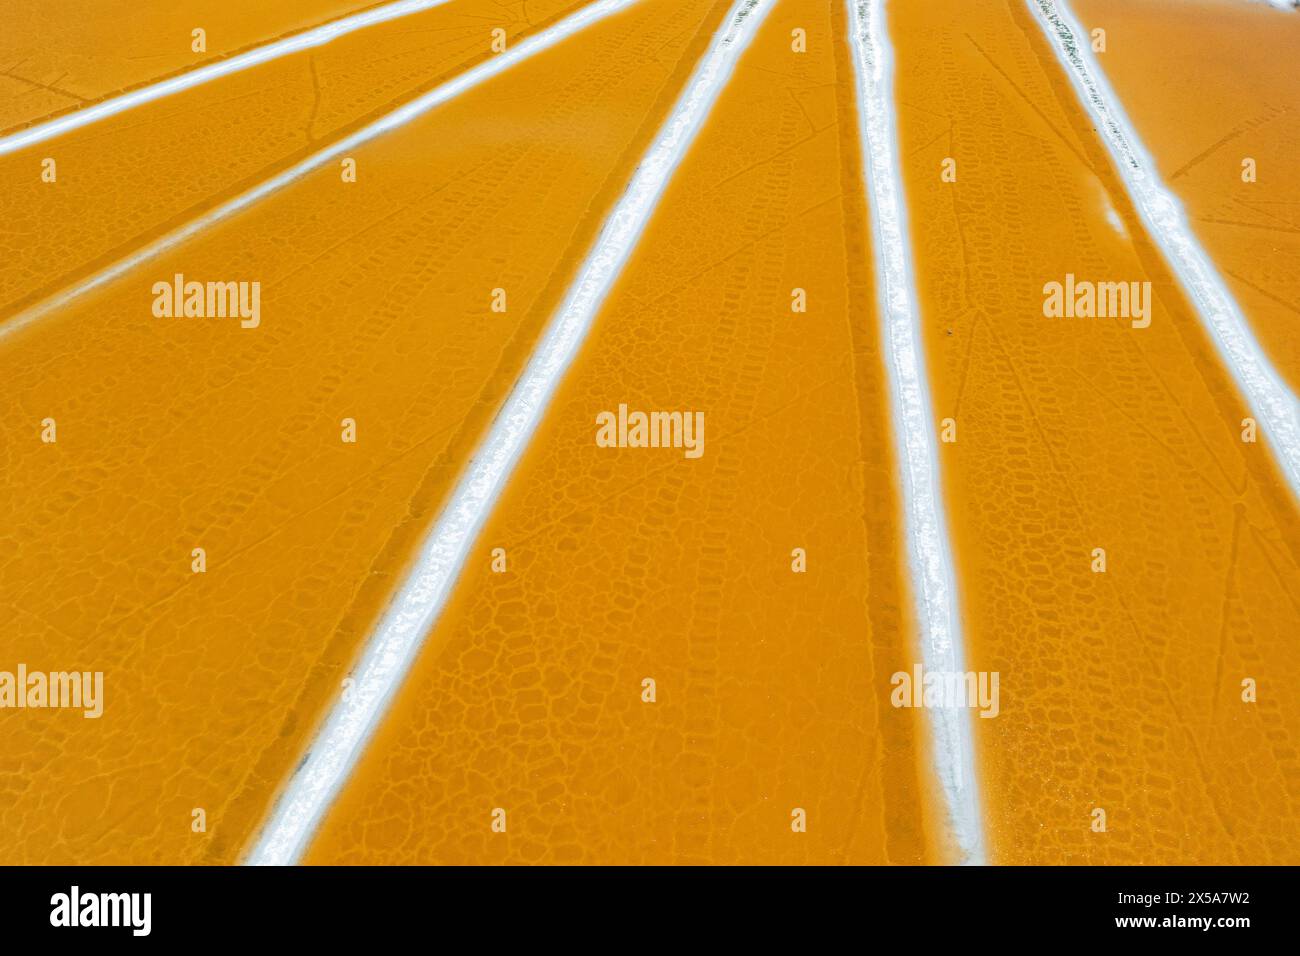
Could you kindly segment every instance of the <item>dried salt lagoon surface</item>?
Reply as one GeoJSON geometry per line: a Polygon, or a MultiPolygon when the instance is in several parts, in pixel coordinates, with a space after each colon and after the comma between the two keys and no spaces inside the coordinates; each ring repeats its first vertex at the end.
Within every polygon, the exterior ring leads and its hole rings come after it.
{"type": "MultiPolygon", "coordinates": [[[[0,335],[5,321],[278,173],[492,57],[492,29],[504,29],[512,46],[581,5],[579,0],[531,0],[531,22],[514,19],[494,0],[457,0],[341,36],[312,49],[285,53],[257,66],[124,110],[85,127],[9,152],[0,150],[0,188],[11,227],[0,232],[0,335]],[[46,182],[48,161],[57,182],[46,182]]],[[[362,164],[357,171],[358,183],[385,179],[385,169],[362,164]]]]}
{"type": "Polygon", "coordinates": [[[668,17],[644,4],[605,20],[357,150],[358,180],[345,184],[334,167],[304,178],[86,296],[0,341],[0,448],[6,479],[0,573],[5,659],[43,669],[103,670],[104,715],[72,730],[53,719],[11,721],[0,782],[0,825],[6,862],[234,862],[325,707],[335,700],[355,650],[368,634],[411,550],[513,380],[567,281],[698,53],[693,41],[713,4],[680,0],[668,17]],[[179,272],[192,279],[260,280],[260,325],[243,329],[238,318],[156,318],[151,288],[179,272]],[[206,809],[206,832],[190,830],[195,807],[206,809]],[[57,442],[40,441],[45,418],[56,422],[57,442]],[[496,288],[506,289],[505,312],[492,310],[496,288]],[[205,552],[205,571],[195,574],[193,549],[205,552]]]}
{"type": "Polygon", "coordinates": [[[581,0],[534,0],[520,5],[458,0],[448,20],[426,18],[427,11],[448,5],[452,0],[281,0],[270,4],[211,0],[160,2],[156,0],[6,0],[0,46],[0,136],[81,111],[92,117],[109,101],[156,95],[158,88],[227,76],[250,61],[261,61],[286,48],[325,50],[325,45],[356,31],[377,31],[402,40],[377,54],[393,70],[415,49],[425,53],[473,37],[481,48],[496,27],[512,36],[546,22],[559,8],[580,6],[581,0]]]}
{"type": "Polygon", "coordinates": [[[1300,83],[1296,77],[1296,60],[1300,53],[1300,11],[1285,12],[1238,0],[1125,0],[1075,0],[1076,13],[1089,29],[1105,28],[1107,52],[1098,58],[1170,189],[1182,200],[1194,231],[1212,256],[1274,366],[1293,391],[1300,391],[1300,186],[1296,156],[1300,133],[1300,83]]]}
{"type": "Polygon", "coordinates": [[[782,0],[760,28],[673,181],[470,559],[458,588],[386,720],[305,858],[310,863],[913,863],[942,858],[924,820],[930,782],[918,745],[924,715],[889,705],[889,676],[912,663],[892,457],[843,8],[782,0]],[[702,411],[708,437],[697,459],[672,448],[600,447],[599,416],[629,402],[634,408],[702,411]],[[806,30],[807,53],[791,51],[795,28],[806,30]],[[492,808],[504,810],[505,834],[492,832],[492,808]]]}
{"type": "Polygon", "coordinates": [[[1294,862],[1300,855],[1300,768],[1286,742],[1300,734],[1295,697],[1282,691],[1300,678],[1300,649],[1292,638],[1300,624],[1300,539],[1295,502],[1264,442],[1243,443],[1241,420],[1250,413],[1197,317],[1144,230],[1103,147],[1027,3],[892,5],[904,162],[936,417],[953,419],[955,442],[941,446],[966,626],[968,666],[1001,674],[1002,711],[997,719],[975,722],[992,860],[1005,863],[1294,862]],[[1154,299],[1148,328],[1128,319],[1045,316],[1045,287],[1070,275],[1095,281],[1151,283],[1154,299]],[[1251,704],[1241,699],[1246,678],[1275,691],[1251,704]],[[1092,829],[1098,809],[1105,811],[1106,833],[1092,829]],[[955,161],[955,182],[944,177],[945,160],[955,161]]]}
{"type": "Polygon", "coordinates": [[[403,1],[400,14],[305,48],[273,46],[288,36],[381,8],[363,1],[265,4],[99,4],[77,17],[63,1],[12,0],[0,45],[0,421],[0,718],[8,722],[0,769],[0,861],[8,863],[1101,863],[1300,863],[1300,598],[1300,516],[1284,447],[1186,276],[1045,24],[1058,7],[1105,31],[1096,64],[1232,297],[1282,379],[1297,383],[1293,55],[1300,17],[1241,0],[926,0],[403,1]],[[434,610],[377,696],[366,680],[392,617],[410,602],[434,610]],[[928,706],[921,676],[939,653],[969,668],[974,698],[953,719],[928,706]],[[329,730],[355,706],[368,715],[354,765],[329,730]],[[467,555],[445,573],[445,597],[419,594],[430,551],[467,555]],[[211,77],[202,70],[270,44],[276,55],[211,77]],[[172,76],[192,79],[147,102],[129,97],[172,76]],[[864,68],[892,47],[893,86],[864,68]],[[320,816],[295,820],[301,779],[320,816]],[[520,417],[539,366],[552,382],[520,417]],[[576,339],[552,331],[574,311],[585,316],[576,339]]]}

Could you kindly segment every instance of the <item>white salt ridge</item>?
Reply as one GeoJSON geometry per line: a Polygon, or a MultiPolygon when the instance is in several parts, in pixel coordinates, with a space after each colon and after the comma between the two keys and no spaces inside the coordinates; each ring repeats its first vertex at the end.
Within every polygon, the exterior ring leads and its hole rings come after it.
{"type": "Polygon", "coordinates": [[[409,122],[598,21],[631,6],[640,0],[598,0],[548,29],[525,39],[501,53],[385,115],[372,123],[315,153],[228,201],[199,216],[92,275],[18,313],[0,325],[0,340],[93,290],[97,289],[192,238],[206,229],[230,217],[335,159],[345,156],[358,147],[409,122]]]}
{"type": "Polygon", "coordinates": [[[361,29],[445,4],[449,0],[402,0],[342,18],[244,52],[124,93],[0,138],[0,156],[52,138],[120,113],[231,74],[265,63],[283,56],[327,44],[337,38],[361,29]]]}
{"type": "Polygon", "coordinates": [[[641,235],[661,195],[732,72],[736,61],[775,0],[741,0],[734,4],[677,103],[606,222],[597,241],[525,369],[424,544],[416,564],[391,603],[355,670],[351,701],[335,706],[276,806],[246,862],[253,865],[287,865],[297,861],[345,781],[410,668],[422,642],[439,617],[469,551],[539,423],[554,392],[582,344],[596,314],[641,235]]]}
{"type": "MultiPolygon", "coordinates": [[[[882,0],[848,0],[855,68],[860,94],[858,100],[861,138],[866,165],[883,331],[898,460],[901,464],[904,514],[921,638],[922,664],[926,671],[956,673],[966,671],[957,592],[943,502],[934,423],[925,369],[901,173],[893,81],[893,57],[882,0]]],[[[949,829],[963,864],[982,864],[986,859],[969,711],[958,708],[928,708],[934,764],[948,816],[949,829]]]]}
{"type": "Polygon", "coordinates": [[[1025,0],[1037,16],[1110,153],[1147,228],[1173,268],[1229,370],[1247,400],[1251,414],[1269,438],[1294,495],[1300,499],[1300,402],[1282,381],[1257,342],[1241,310],[1189,226],[1181,205],[1159,178],[1158,167],[1146,151],[1091,52],[1088,34],[1078,25],[1066,0],[1025,0]]]}

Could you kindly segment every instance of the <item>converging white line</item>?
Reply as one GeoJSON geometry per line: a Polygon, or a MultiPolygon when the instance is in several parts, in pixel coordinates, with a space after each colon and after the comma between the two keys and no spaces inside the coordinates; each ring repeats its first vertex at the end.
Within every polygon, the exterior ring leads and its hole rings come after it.
{"type": "Polygon", "coordinates": [[[1282,381],[1257,342],[1242,311],[1189,226],[1180,203],[1160,180],[1157,165],[1146,151],[1091,52],[1091,46],[1065,0],[1026,0],[1038,19],[1108,149],[1147,228],[1177,275],[1264,432],[1268,435],[1294,494],[1300,499],[1300,402],[1282,381]]]}
{"type": "Polygon", "coordinates": [[[0,341],[73,300],[98,288],[190,239],[205,229],[228,218],[334,159],[379,136],[403,125],[519,63],[609,16],[629,7],[641,0],[598,0],[549,28],[525,39],[501,53],[385,115],[367,126],[339,140],[226,202],[201,215],[94,274],[16,314],[7,321],[0,322],[0,341]]]}
{"type": "MultiPolygon", "coordinates": [[[[934,426],[923,353],[901,172],[893,82],[893,57],[882,0],[847,0],[857,81],[860,130],[865,165],[896,448],[902,474],[902,492],[924,667],[929,671],[952,674],[964,672],[964,648],[951,550],[947,531],[934,426]]],[[[948,824],[963,864],[982,864],[985,858],[983,830],[974,761],[969,711],[961,707],[928,708],[935,768],[948,816],[948,824]]]]}
{"type": "Polygon", "coordinates": [[[411,667],[421,643],[439,617],[469,551],[541,419],[554,392],[582,344],[597,313],[641,235],[663,191],[774,0],[736,0],[691,77],[683,93],[604,224],[600,235],[522,374],[423,545],[416,564],[391,603],[357,665],[350,699],[336,704],[268,820],[246,862],[253,865],[287,865],[298,860],[411,667]]]}
{"type": "Polygon", "coordinates": [[[450,0],[401,0],[339,19],[145,86],[109,98],[97,103],[34,125],[0,138],[0,155],[5,155],[85,126],[119,113],[289,54],[320,46],[354,31],[445,4],[450,0]]]}

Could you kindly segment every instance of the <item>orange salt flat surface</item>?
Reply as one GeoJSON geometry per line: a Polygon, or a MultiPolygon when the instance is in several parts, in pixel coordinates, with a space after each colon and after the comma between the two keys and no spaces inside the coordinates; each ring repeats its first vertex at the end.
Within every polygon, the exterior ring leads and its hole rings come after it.
{"type": "Polygon", "coordinates": [[[9,130],[155,80],[378,5],[377,0],[278,0],[274,3],[234,2],[227,0],[187,0],[183,3],[145,0],[6,0],[0,37],[0,130],[9,130]],[[205,52],[195,52],[192,30],[205,29],[205,52]]]}
{"type": "Polygon", "coordinates": [[[1208,251],[1275,367],[1294,392],[1300,389],[1300,180],[1297,176],[1297,144],[1300,140],[1300,88],[1296,66],[1300,53],[1300,18],[1257,4],[1206,0],[1175,2],[1168,0],[1078,0],[1075,11],[1088,26],[1107,29],[1107,51],[1099,60],[1170,189],[1184,202],[1193,230],[1208,251]],[[1246,159],[1254,160],[1254,182],[1243,181],[1246,159]]]}
{"type": "MultiPolygon", "coordinates": [[[[506,28],[509,43],[583,5],[577,0],[534,0],[528,6],[531,24],[491,0],[457,0],[446,5],[353,33],[311,50],[289,55],[133,109],[0,158],[0,180],[8,228],[0,231],[0,321],[110,264],[155,239],[491,56],[491,30],[506,28]],[[55,160],[57,183],[42,181],[43,158],[55,160]]],[[[363,166],[357,174],[362,181],[376,172],[363,166]]],[[[341,160],[328,164],[337,172],[341,160]]]]}
{"type": "Polygon", "coordinates": [[[473,552],[451,602],[306,859],[312,863],[917,863],[940,858],[940,846],[927,826],[928,781],[918,743],[922,715],[888,705],[889,675],[912,664],[895,487],[843,8],[783,0],[761,27],[672,183],[473,552]],[[677,448],[597,448],[594,416],[624,403],[634,409],[703,410],[705,451],[693,460],[677,448]],[[794,288],[807,292],[807,313],[791,313],[794,288]],[[806,30],[807,53],[792,53],[791,32],[806,30]],[[792,572],[794,548],[806,551],[807,572],[792,572]],[[794,810],[806,811],[807,833],[792,832],[794,810]],[[492,571],[494,548],[505,549],[506,571],[492,571]],[[505,811],[506,832],[491,830],[497,808],[505,811]],[[644,700],[645,679],[655,681],[655,701],[644,700]]]}
{"type": "Polygon", "coordinates": [[[659,124],[720,14],[710,1],[642,5],[598,25],[357,151],[359,181],[345,185],[334,168],[321,170],[100,291],[0,341],[0,463],[7,489],[0,501],[0,610],[4,661],[38,668],[103,670],[105,713],[97,721],[64,711],[8,712],[0,772],[0,857],[6,863],[234,862],[294,763],[321,711],[336,699],[346,670],[447,488],[509,387],[605,214],[659,124]],[[261,280],[261,324],[249,330],[228,319],[154,318],[151,285],[178,272],[193,278],[261,280]],[[493,288],[507,290],[507,312],[489,310],[493,288]],[[342,419],[356,420],[357,443],[341,442],[342,419]],[[57,421],[57,443],[39,440],[47,416],[57,421]],[[206,549],[206,572],[191,571],[195,547],[206,549]],[[192,830],[195,809],[206,812],[206,831],[192,830]]]}
{"type": "MultiPolygon", "coordinates": [[[[337,157],[89,293],[61,295],[493,56],[494,28],[515,48],[592,0],[453,0],[116,114],[0,159],[0,864],[230,864],[243,860],[330,710],[343,702],[360,653],[734,0],[645,0],[357,148],[352,182],[337,157]],[[159,316],[156,288],[178,278],[259,285],[257,327],[227,318],[159,316]],[[17,670],[103,672],[103,715],[10,703],[4,681],[17,670]]],[[[942,864],[956,861],[923,708],[897,707],[893,678],[918,664],[918,630],[882,328],[847,3],[775,0],[665,191],[483,528],[415,662],[303,854],[309,864],[942,864]],[[597,423],[622,409],[701,416],[700,449],[606,447],[597,423]]],[[[904,200],[966,668],[999,678],[995,718],[969,711],[989,862],[1000,864],[1297,864],[1300,853],[1300,505],[1208,331],[1143,222],[1040,22],[1025,0],[887,0],[904,200]],[[1052,282],[1150,288],[1149,317],[1049,317],[1052,282]]],[[[1244,0],[1069,0],[1085,28],[1105,30],[1097,64],[1282,379],[1300,391],[1300,186],[1295,183],[1300,17],[1244,0]]],[[[378,5],[378,1],[9,0],[0,14],[0,135],[378,5]]]]}
{"type": "MultiPolygon", "coordinates": [[[[1200,324],[1140,223],[1067,78],[1022,0],[984,4],[938,0],[889,7],[897,61],[902,149],[935,416],[956,419],[957,442],[940,446],[967,640],[967,666],[1000,673],[1001,715],[974,719],[992,861],[1003,863],[1295,863],[1300,860],[1300,702],[1294,693],[1300,672],[1300,535],[1295,504],[1264,443],[1243,444],[1241,419],[1249,414],[1200,324]],[[1045,318],[1043,286],[1068,274],[1095,281],[1151,281],[1155,303],[1150,328],[1134,329],[1127,320],[1045,318]],[[1242,702],[1242,680],[1258,682],[1258,704],[1242,702]],[[956,159],[957,182],[941,181],[943,159],[956,159]],[[1106,549],[1106,572],[1091,570],[1095,548],[1106,549]],[[1106,832],[1093,831],[1097,809],[1105,811],[1106,832]]],[[[1182,121],[1181,95],[1164,105],[1182,121]]]]}

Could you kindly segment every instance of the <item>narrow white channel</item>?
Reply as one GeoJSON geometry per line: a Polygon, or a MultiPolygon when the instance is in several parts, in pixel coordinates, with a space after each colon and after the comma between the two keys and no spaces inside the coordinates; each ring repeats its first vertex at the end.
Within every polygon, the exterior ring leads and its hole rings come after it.
{"type": "Polygon", "coordinates": [[[1278,375],[1255,338],[1238,304],[1189,226],[1181,204],[1161,181],[1157,166],[1144,147],[1092,54],[1088,33],[1079,26],[1066,0],[1026,0],[1045,32],[1108,149],[1149,232],[1178,277],[1229,370],[1247,400],[1252,415],[1269,438],[1295,496],[1300,499],[1300,403],[1278,375]]]}
{"type": "Polygon", "coordinates": [[[410,121],[601,20],[631,6],[640,0],[598,0],[549,28],[525,39],[501,53],[409,102],[359,130],[330,145],[97,272],[18,313],[0,324],[0,340],[190,239],[209,227],[228,218],[333,160],[345,155],[361,145],[410,121]]]}
{"type": "Polygon", "coordinates": [[[254,866],[295,864],[351,771],[415,659],[418,649],[438,618],[469,551],[539,423],[554,392],[582,344],[596,314],[641,235],[668,182],[734,70],[737,60],[775,0],[736,0],[615,208],[530,360],[421,549],[417,562],[391,603],[357,665],[349,701],[336,704],[272,812],[246,862],[254,866]]]}
{"type": "Polygon", "coordinates": [[[230,74],[262,64],[286,55],[323,45],[354,31],[445,4],[450,0],[401,0],[339,19],[142,87],[129,91],[75,111],[34,125],[0,138],[0,155],[4,155],[69,132],[106,118],[230,74]]]}
{"type": "MultiPolygon", "coordinates": [[[[930,673],[955,674],[965,672],[963,639],[957,591],[943,501],[934,422],[926,374],[899,155],[893,57],[882,0],[847,0],[857,81],[860,130],[866,172],[874,253],[892,409],[894,438],[902,475],[902,492],[912,580],[920,630],[922,667],[930,673]]],[[[935,769],[946,807],[950,832],[962,864],[981,864],[986,860],[969,710],[956,707],[927,708],[935,769]]]]}

